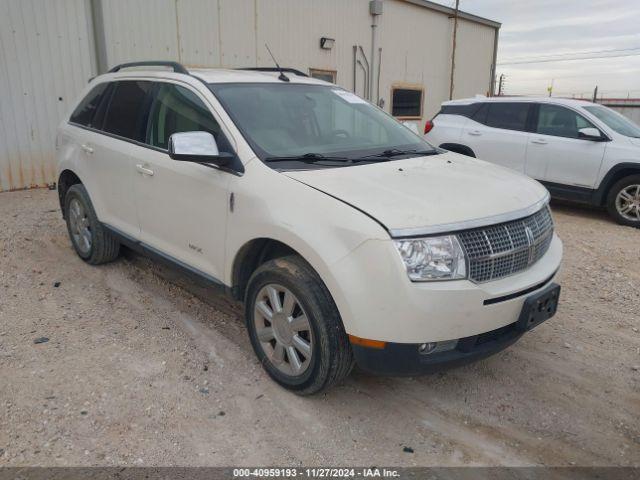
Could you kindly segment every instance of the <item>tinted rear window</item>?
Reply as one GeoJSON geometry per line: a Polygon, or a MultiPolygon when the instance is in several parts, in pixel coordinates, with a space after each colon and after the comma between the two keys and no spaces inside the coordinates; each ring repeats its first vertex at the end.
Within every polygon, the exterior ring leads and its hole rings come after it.
{"type": "Polygon", "coordinates": [[[486,120],[486,125],[496,128],[525,131],[530,104],[526,103],[497,102],[489,104],[486,120]]]}
{"type": "Polygon", "coordinates": [[[440,113],[445,114],[459,115],[471,118],[480,108],[482,104],[469,104],[467,105],[446,105],[442,106],[440,113]]]}
{"type": "Polygon", "coordinates": [[[146,121],[149,109],[150,99],[148,94],[152,87],[152,82],[144,81],[118,81],[106,113],[103,130],[110,133],[138,141],[144,141],[146,130],[146,121]]]}
{"type": "Polygon", "coordinates": [[[91,126],[93,118],[108,85],[107,83],[101,83],[92,89],[79,104],[70,117],[70,121],[85,126],[91,126]]]}

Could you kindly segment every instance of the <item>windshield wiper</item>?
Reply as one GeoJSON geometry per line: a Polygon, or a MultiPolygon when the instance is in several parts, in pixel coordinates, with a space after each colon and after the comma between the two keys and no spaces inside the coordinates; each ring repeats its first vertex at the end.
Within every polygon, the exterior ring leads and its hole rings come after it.
{"type": "Polygon", "coordinates": [[[267,157],[263,160],[269,163],[274,162],[299,161],[309,163],[315,163],[321,161],[327,161],[348,162],[352,161],[348,157],[332,156],[325,156],[321,154],[317,153],[305,153],[307,154],[288,156],[277,156],[267,157]]]}
{"type": "Polygon", "coordinates": [[[372,158],[370,157],[379,158],[391,158],[397,156],[414,154],[415,155],[433,155],[438,153],[436,149],[430,150],[418,150],[416,149],[404,150],[393,148],[394,149],[389,149],[377,154],[368,155],[361,158],[372,158]]]}

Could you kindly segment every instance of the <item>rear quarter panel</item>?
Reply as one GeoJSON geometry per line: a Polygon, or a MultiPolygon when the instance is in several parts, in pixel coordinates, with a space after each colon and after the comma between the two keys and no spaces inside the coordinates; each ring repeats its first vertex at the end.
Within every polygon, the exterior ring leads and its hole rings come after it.
{"type": "Polygon", "coordinates": [[[461,137],[465,124],[469,119],[460,115],[442,114],[438,114],[432,121],[434,126],[430,132],[425,135],[426,140],[433,145],[438,147],[444,143],[458,143],[461,137]]]}

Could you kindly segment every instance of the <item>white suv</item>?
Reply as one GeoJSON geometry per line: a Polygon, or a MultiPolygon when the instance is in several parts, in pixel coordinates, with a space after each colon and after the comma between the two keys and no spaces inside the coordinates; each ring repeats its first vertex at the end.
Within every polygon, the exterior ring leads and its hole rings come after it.
{"type": "Polygon", "coordinates": [[[640,127],[609,108],[586,101],[555,98],[479,97],[445,102],[439,113],[425,125],[425,138],[431,143],[451,151],[484,159],[524,173],[542,182],[549,190],[553,197],[606,207],[611,216],[621,224],[640,227],[640,127]]]}
{"type": "Polygon", "coordinates": [[[115,260],[122,245],[145,253],[244,301],[246,324],[253,348],[268,374],[278,383],[303,395],[317,392],[346,377],[355,362],[366,371],[392,375],[410,375],[433,371],[483,358],[510,345],[525,332],[555,314],[560,288],[553,282],[561,262],[562,246],[555,232],[544,187],[523,175],[464,156],[436,149],[381,110],[343,89],[292,70],[277,72],[186,68],[166,61],[119,66],[91,81],[77,107],[60,126],[57,141],[59,199],[72,243],[78,255],[91,265],[115,260]]]}

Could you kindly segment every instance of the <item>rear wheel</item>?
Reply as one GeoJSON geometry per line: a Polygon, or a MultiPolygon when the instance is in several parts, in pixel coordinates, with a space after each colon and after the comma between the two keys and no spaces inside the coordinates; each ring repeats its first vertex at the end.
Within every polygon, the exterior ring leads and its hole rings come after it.
{"type": "Polygon", "coordinates": [[[328,291],[318,276],[309,265],[298,256],[289,256],[267,262],[258,268],[249,281],[245,302],[245,318],[252,346],[267,373],[280,385],[301,395],[308,395],[327,389],[347,376],[353,365],[353,358],[349,341],[344,329],[337,309],[328,291]]]}
{"type": "Polygon", "coordinates": [[[617,222],[621,224],[640,228],[640,175],[633,175],[624,178],[617,182],[610,190],[607,198],[607,208],[609,213],[617,222]]]}
{"type": "Polygon", "coordinates": [[[65,196],[65,215],[69,236],[76,253],[86,262],[95,265],[105,263],[116,259],[119,254],[120,244],[102,225],[97,218],[87,191],[82,184],[75,184],[68,189],[65,196]]]}

